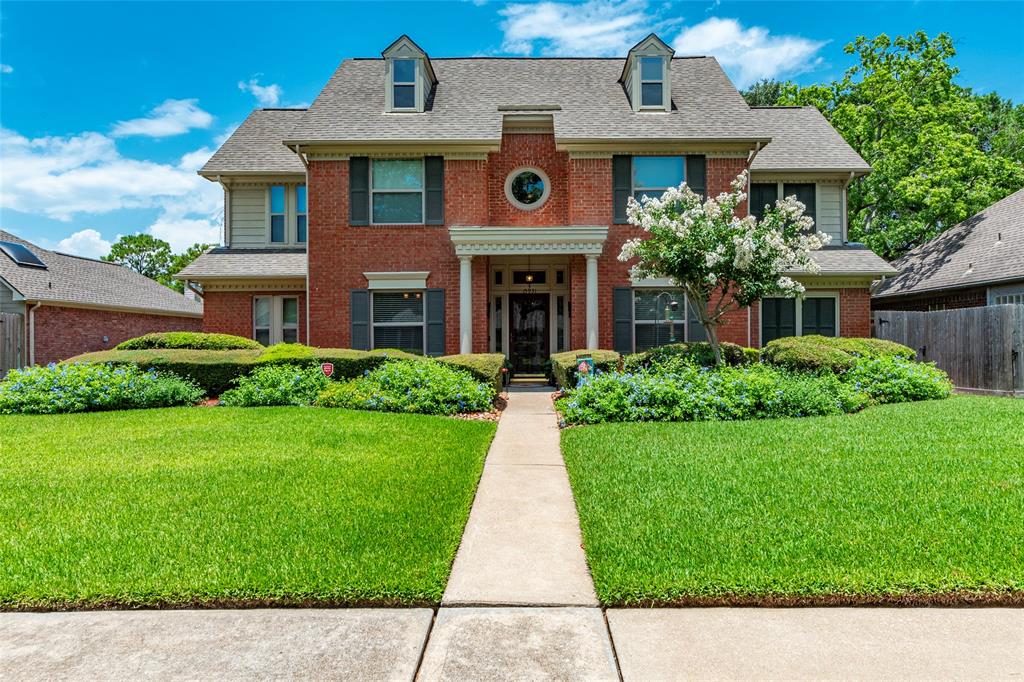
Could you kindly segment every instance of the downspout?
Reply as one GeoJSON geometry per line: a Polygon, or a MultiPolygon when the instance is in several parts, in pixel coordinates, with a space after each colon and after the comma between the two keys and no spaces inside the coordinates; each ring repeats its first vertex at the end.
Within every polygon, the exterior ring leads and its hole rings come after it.
{"type": "Polygon", "coordinates": [[[304,166],[306,178],[305,177],[307,206],[306,211],[307,223],[306,262],[307,269],[306,280],[305,305],[305,341],[308,346],[310,343],[310,294],[309,271],[309,236],[311,232],[310,227],[310,207],[312,203],[312,195],[309,190],[309,165],[308,161],[301,152],[301,145],[297,144],[293,146],[287,145],[297,155],[304,166]]]}
{"type": "Polygon", "coordinates": [[[42,305],[42,301],[37,301],[28,311],[29,343],[29,365],[35,365],[35,345],[34,322],[34,312],[42,305]]]}

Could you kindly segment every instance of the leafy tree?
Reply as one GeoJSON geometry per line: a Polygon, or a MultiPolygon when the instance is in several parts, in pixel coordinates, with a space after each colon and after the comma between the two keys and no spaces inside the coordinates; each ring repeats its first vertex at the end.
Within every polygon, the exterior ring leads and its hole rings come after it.
{"type": "Polygon", "coordinates": [[[746,90],[741,93],[749,106],[774,106],[778,104],[786,87],[793,85],[790,81],[779,81],[772,79],[765,78],[756,82],[746,90]]]}
{"type": "Polygon", "coordinates": [[[785,86],[779,104],[816,105],[850,144],[871,164],[874,172],[850,185],[848,204],[851,239],[864,241],[881,256],[892,259],[1024,186],[1024,166],[1020,163],[1021,115],[1019,109],[997,98],[976,96],[952,81],[959,71],[949,63],[956,53],[950,35],[942,33],[933,39],[921,32],[892,39],[883,34],[873,38],[860,36],[845,51],[858,57],[859,63],[833,84],[801,87],[791,83],[785,86]]]}
{"type": "Polygon", "coordinates": [[[630,272],[636,278],[670,278],[682,286],[707,332],[717,365],[723,364],[717,329],[724,314],[733,309],[749,306],[765,296],[803,294],[804,287],[783,273],[795,270],[816,273],[821,271],[809,254],[828,242],[828,235],[813,232],[813,220],[804,214],[805,207],[792,196],[778,202],[759,220],[753,215],[737,216],[736,209],[746,198],[747,171],[743,171],[733,183],[731,191],[705,201],[685,185],[667,190],[660,199],[645,196],[641,203],[630,197],[627,209],[628,221],[648,233],[643,239],[631,239],[624,244],[618,258],[623,261],[637,259],[630,272]]]}
{"type": "Polygon", "coordinates": [[[100,258],[104,261],[118,263],[163,284],[168,284],[168,273],[173,257],[170,245],[165,241],[144,233],[122,236],[112,246],[109,254],[100,258]]]}
{"type": "Polygon", "coordinates": [[[209,248],[207,244],[194,244],[181,254],[174,254],[169,244],[165,241],[144,233],[121,236],[117,242],[113,244],[108,255],[101,257],[104,261],[118,263],[179,292],[183,292],[183,283],[173,279],[173,275],[181,270],[209,248]]]}

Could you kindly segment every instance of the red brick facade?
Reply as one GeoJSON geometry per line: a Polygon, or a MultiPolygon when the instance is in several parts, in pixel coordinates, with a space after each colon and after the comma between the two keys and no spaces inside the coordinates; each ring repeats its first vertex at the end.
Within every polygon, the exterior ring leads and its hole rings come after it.
{"type": "MultiPolygon", "coordinates": [[[[366,272],[429,271],[426,286],[445,290],[445,352],[459,353],[459,264],[447,228],[455,226],[539,227],[576,226],[608,227],[608,237],[598,264],[598,315],[599,345],[609,349],[613,344],[613,289],[630,285],[628,266],[616,259],[624,241],[643,234],[637,227],[612,224],[612,157],[576,158],[557,150],[553,134],[511,133],[504,135],[500,150],[479,158],[446,158],[444,171],[444,225],[351,225],[349,218],[349,162],[345,160],[310,160],[307,177],[309,210],[308,258],[308,340],[306,336],[306,304],[300,303],[302,340],[316,346],[351,347],[350,291],[368,288],[366,272]],[[519,167],[540,168],[549,178],[551,187],[549,201],[534,211],[522,211],[506,200],[504,188],[507,175],[519,167]]],[[[252,293],[210,293],[206,298],[206,329],[248,335],[252,333],[252,293]]],[[[482,352],[489,350],[489,272],[495,257],[475,256],[472,265],[473,351],[482,352]]],[[[575,349],[586,347],[586,258],[581,255],[566,256],[570,305],[569,346],[575,349]]],[[[870,331],[867,288],[843,290],[841,298],[841,327],[844,334],[866,335],[870,331]]],[[[729,312],[720,328],[720,339],[746,345],[757,345],[759,334],[758,307],[729,312]]],[[[710,156],[707,160],[707,193],[712,196],[729,190],[731,181],[745,168],[747,159],[710,156]]]]}
{"type": "Polygon", "coordinates": [[[109,350],[121,342],[147,333],[170,331],[201,331],[204,321],[198,318],[81,308],[77,308],[43,305],[34,310],[35,362],[41,364],[61,361],[85,352],[109,350]]]}

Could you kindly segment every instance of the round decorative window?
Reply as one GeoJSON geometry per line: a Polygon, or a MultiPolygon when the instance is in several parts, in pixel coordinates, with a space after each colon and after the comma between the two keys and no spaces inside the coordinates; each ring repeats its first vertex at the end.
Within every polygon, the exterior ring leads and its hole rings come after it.
{"type": "Polygon", "coordinates": [[[550,193],[550,182],[547,176],[542,170],[535,168],[518,168],[508,175],[505,185],[505,193],[508,200],[519,209],[527,211],[537,209],[547,201],[550,193]]]}

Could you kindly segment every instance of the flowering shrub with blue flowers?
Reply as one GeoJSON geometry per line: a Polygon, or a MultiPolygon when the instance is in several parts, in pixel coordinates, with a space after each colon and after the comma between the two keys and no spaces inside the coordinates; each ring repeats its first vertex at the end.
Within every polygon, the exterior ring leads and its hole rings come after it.
{"type": "Polygon", "coordinates": [[[732,420],[829,415],[859,411],[869,404],[868,397],[837,377],[795,373],[766,365],[703,367],[688,361],[678,361],[634,372],[600,374],[580,381],[579,385],[556,403],[568,424],[634,421],[681,421],[732,420]]]}
{"type": "Polygon", "coordinates": [[[235,382],[237,386],[220,395],[220,405],[238,407],[273,406],[310,406],[319,394],[330,382],[318,366],[286,365],[268,365],[257,368],[251,374],[238,378],[235,382]]]}
{"type": "Polygon", "coordinates": [[[495,388],[488,383],[479,382],[466,371],[444,363],[430,360],[416,361],[401,360],[388,363],[366,371],[362,377],[346,382],[334,383],[321,393],[316,402],[318,406],[378,411],[449,415],[490,410],[495,396],[495,388]]]}
{"type": "Polygon", "coordinates": [[[194,383],[172,374],[143,370],[137,367],[87,363],[67,363],[32,367],[11,371],[0,384],[0,414],[32,413],[37,414],[49,414],[122,409],[163,407],[194,404],[203,398],[204,394],[194,383]]]}
{"type": "Polygon", "coordinates": [[[912,361],[898,356],[889,357],[860,358],[850,370],[842,376],[843,381],[868,395],[872,401],[881,404],[947,398],[952,394],[953,386],[946,373],[935,367],[934,363],[924,363],[912,361]]]}

